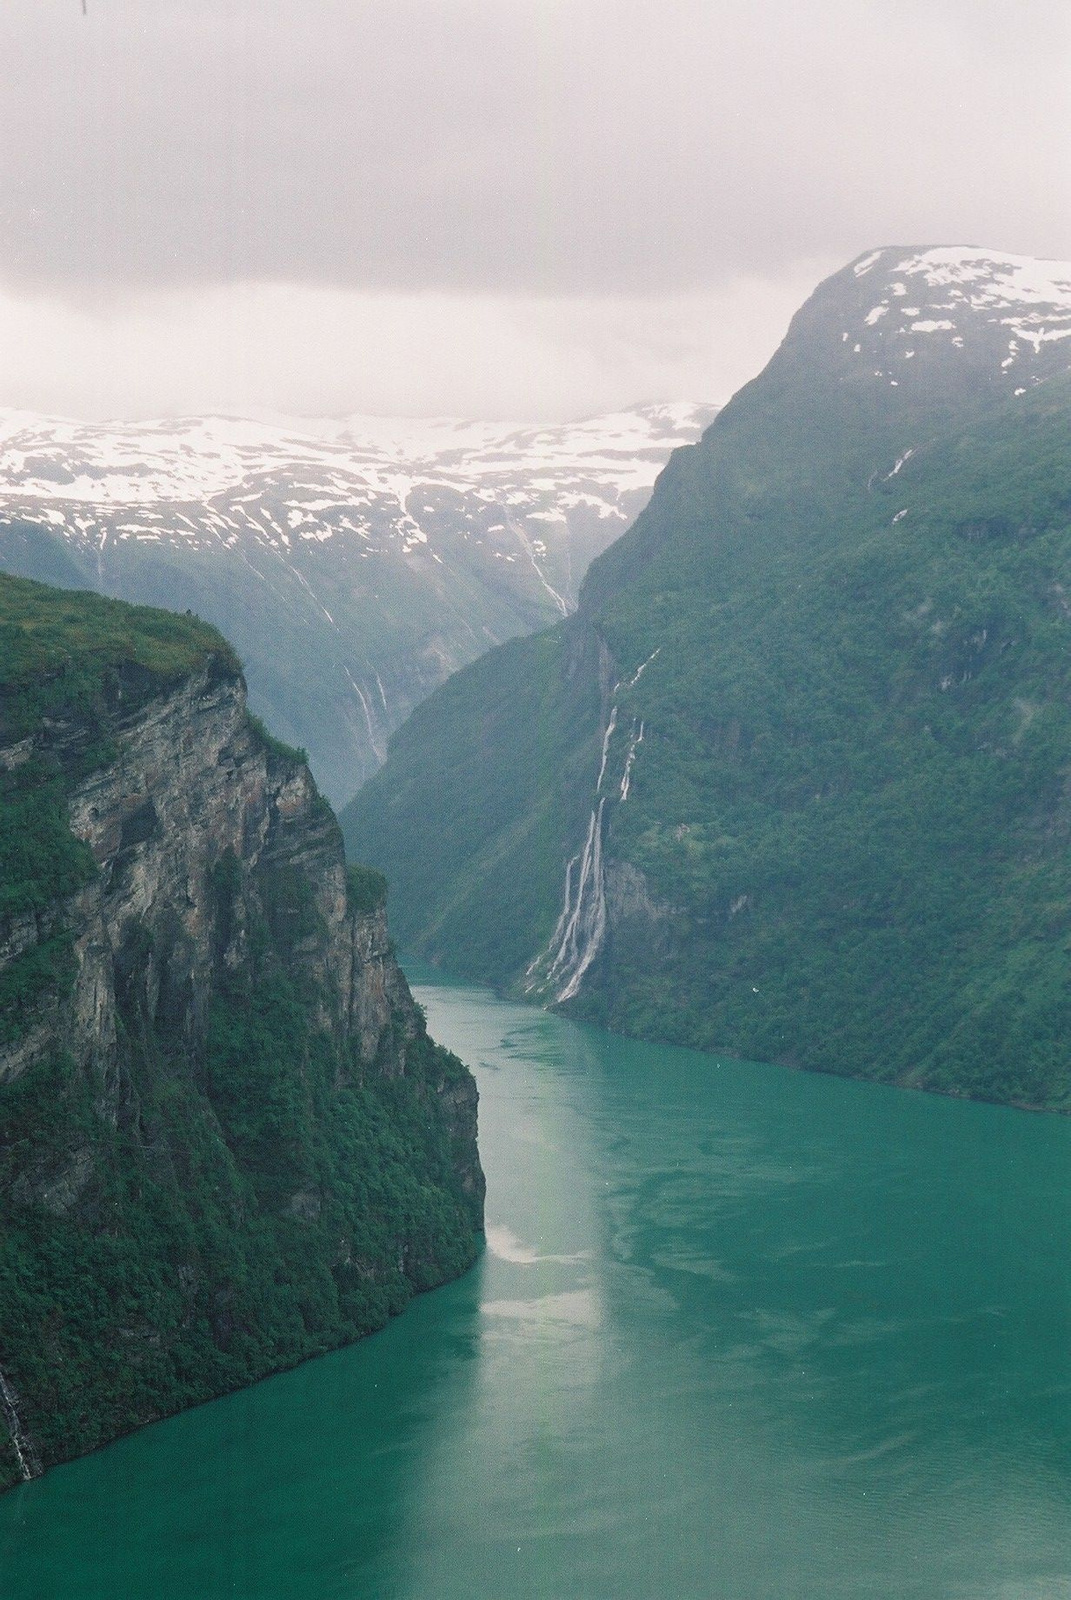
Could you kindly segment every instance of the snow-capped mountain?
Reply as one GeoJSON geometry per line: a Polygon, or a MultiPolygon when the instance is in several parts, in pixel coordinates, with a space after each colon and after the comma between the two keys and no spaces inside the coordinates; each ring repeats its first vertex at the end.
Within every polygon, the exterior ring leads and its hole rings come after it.
{"type": "Polygon", "coordinates": [[[767,368],[729,400],[696,447],[675,454],[634,526],[591,566],[576,611],[548,635],[492,652],[460,673],[400,730],[386,764],[342,815],[348,837],[391,881],[393,929],[406,948],[470,979],[561,1005],[619,1032],[1019,1104],[1064,1105],[1071,1094],[1064,1013],[1054,1009],[1067,924],[1067,727],[1071,658],[1067,581],[1071,563],[1071,267],[975,250],[905,247],[868,252],[823,282],[800,308],[767,368]],[[538,723],[538,761],[517,728],[538,723]]]}
{"type": "Polygon", "coordinates": [[[890,249],[871,252],[851,265],[862,320],[840,330],[840,343],[876,378],[895,388],[912,380],[912,361],[944,365],[950,385],[982,365],[986,379],[1004,386],[1011,397],[1023,393],[1058,367],[1071,365],[1071,309],[1071,263],[1039,260],[962,247],[944,247],[908,251],[890,249]]]}
{"type": "Polygon", "coordinates": [[[635,518],[672,449],[696,440],[716,410],[713,406],[661,403],[561,426],[522,426],[357,417],[309,422],[212,417],[114,424],[86,424],[11,412],[0,414],[0,564],[33,576],[87,585],[121,597],[194,610],[225,629],[244,656],[254,704],[281,735],[307,746],[328,794],[341,801],[382,761],[390,732],[448,674],[492,645],[570,612],[589,561],[635,518]]]}

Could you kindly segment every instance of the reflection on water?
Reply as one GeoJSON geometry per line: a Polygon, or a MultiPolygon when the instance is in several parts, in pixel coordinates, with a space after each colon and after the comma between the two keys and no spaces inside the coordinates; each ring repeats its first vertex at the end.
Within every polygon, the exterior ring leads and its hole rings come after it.
{"type": "Polygon", "coordinates": [[[1071,1123],[627,1043],[440,982],[419,990],[435,1034],[475,1066],[481,1087],[481,1144],[488,1175],[488,1254],[465,1280],[427,1297],[374,1339],[142,1433],[0,1500],[0,1594],[47,1600],[214,1600],[227,1594],[257,1600],[703,1597],[766,1600],[1071,1600],[1071,1123]]]}
{"type": "Polygon", "coordinates": [[[597,1327],[601,1319],[597,1300],[591,1290],[575,1290],[524,1300],[495,1300],[483,1302],[481,1310],[485,1316],[510,1318],[530,1324],[562,1324],[591,1328],[597,1327]]]}
{"type": "Polygon", "coordinates": [[[553,1262],[571,1264],[588,1259],[591,1252],[583,1251],[568,1255],[553,1255],[541,1254],[521,1242],[507,1225],[488,1223],[486,1227],[486,1246],[489,1253],[503,1261],[525,1266],[545,1262],[553,1262]]]}

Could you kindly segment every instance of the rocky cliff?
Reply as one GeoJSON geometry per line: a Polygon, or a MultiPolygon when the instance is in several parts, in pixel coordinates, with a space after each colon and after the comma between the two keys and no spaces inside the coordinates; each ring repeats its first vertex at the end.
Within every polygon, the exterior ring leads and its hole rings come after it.
{"type": "Polygon", "coordinates": [[[340,831],[300,755],[277,743],[247,714],[243,676],[222,639],[197,622],[0,578],[0,1249],[0,1485],[92,1447],[129,1428],[366,1333],[402,1307],[414,1292],[459,1273],[474,1257],[482,1210],[474,1083],[462,1064],[430,1042],[387,938],[382,879],[345,864],[340,831]]]}

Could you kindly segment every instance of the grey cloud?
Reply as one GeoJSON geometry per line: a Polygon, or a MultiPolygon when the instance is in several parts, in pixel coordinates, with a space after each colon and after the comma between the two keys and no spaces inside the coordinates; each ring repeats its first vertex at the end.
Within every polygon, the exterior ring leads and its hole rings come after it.
{"type": "Polygon", "coordinates": [[[845,259],[873,243],[962,240],[1038,254],[1071,255],[1066,98],[1071,22],[1066,6],[1030,0],[1013,7],[984,0],[821,0],[661,0],[202,0],[88,0],[85,19],[78,0],[5,0],[0,27],[0,211],[6,240],[0,275],[8,287],[74,296],[263,280],[363,289],[484,291],[514,294],[659,294],[710,288],[740,273],[783,274],[804,258],[845,259]]]}

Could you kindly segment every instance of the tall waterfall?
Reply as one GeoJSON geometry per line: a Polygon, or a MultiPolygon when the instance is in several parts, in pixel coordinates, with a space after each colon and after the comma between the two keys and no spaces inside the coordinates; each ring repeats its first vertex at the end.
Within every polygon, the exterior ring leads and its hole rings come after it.
{"type": "Polygon", "coordinates": [[[604,811],[606,799],[599,797],[590,817],[587,835],[582,853],[574,903],[567,885],[566,898],[559,924],[562,930],[556,949],[547,948],[551,958],[542,982],[555,987],[555,1001],[562,1002],[576,994],[584,974],[597,954],[605,933],[605,905],[602,848],[604,811]]]}
{"type": "Polygon", "coordinates": [[[528,965],[525,991],[550,991],[556,1004],[576,996],[585,975],[603,946],[607,923],[603,847],[607,798],[619,805],[628,800],[633,765],[644,736],[644,722],[633,719],[627,749],[615,798],[603,792],[614,735],[618,725],[618,692],[633,687],[649,664],[659,652],[657,648],[625,682],[617,682],[602,742],[601,757],[585,841],[581,849],[566,863],[562,910],[546,948],[528,965]]]}
{"type": "Polygon", "coordinates": [[[18,1409],[18,1396],[11,1382],[0,1367],[0,1411],[6,1423],[16,1455],[23,1480],[28,1481],[41,1475],[42,1468],[36,1449],[21,1420],[18,1409]]]}

